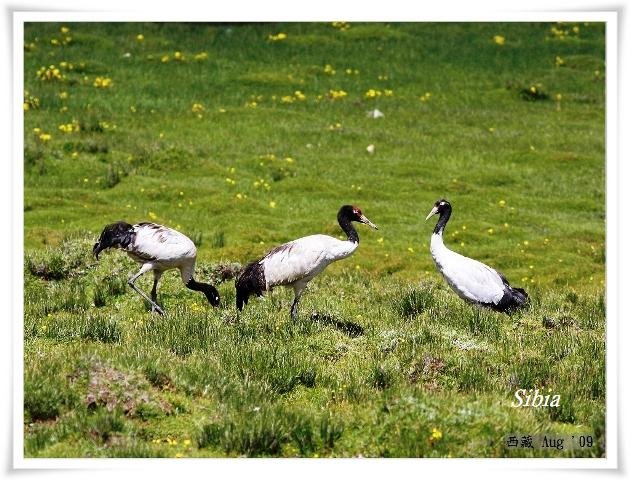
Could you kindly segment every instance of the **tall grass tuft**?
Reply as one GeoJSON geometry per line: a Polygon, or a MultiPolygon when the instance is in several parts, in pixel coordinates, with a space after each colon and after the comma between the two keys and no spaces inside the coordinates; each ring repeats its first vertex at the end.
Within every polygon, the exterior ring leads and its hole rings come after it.
{"type": "Polygon", "coordinates": [[[116,343],[120,342],[122,335],[122,331],[118,321],[101,312],[84,311],[80,311],[75,315],[58,315],[48,318],[40,327],[40,336],[60,341],[69,341],[74,339],[78,339],[108,343],[116,343]]]}
{"type": "Polygon", "coordinates": [[[212,423],[204,425],[198,438],[199,447],[203,448],[210,445],[220,446],[227,454],[233,453],[250,456],[278,455],[281,451],[282,447],[290,438],[290,428],[285,415],[277,408],[262,407],[257,410],[245,413],[238,423],[232,420],[218,424],[212,423]]]}
{"type": "Polygon", "coordinates": [[[124,294],[127,290],[127,282],[122,277],[115,275],[109,275],[101,279],[96,280],[94,284],[93,295],[93,302],[96,307],[102,307],[106,305],[109,298],[112,297],[124,294]]]}
{"type": "Polygon", "coordinates": [[[395,297],[393,301],[395,309],[401,317],[410,318],[419,315],[428,310],[436,303],[433,290],[433,287],[426,285],[425,287],[413,288],[406,291],[395,297]]]}
{"type": "Polygon", "coordinates": [[[226,246],[226,236],[224,231],[217,231],[212,235],[211,242],[211,246],[214,248],[222,248],[226,246]]]}
{"type": "Polygon", "coordinates": [[[56,418],[66,409],[76,405],[79,399],[76,391],[71,387],[69,378],[64,373],[58,361],[43,360],[41,358],[27,366],[24,376],[24,409],[26,418],[29,422],[51,420],[56,418]]]}
{"type": "Polygon", "coordinates": [[[319,416],[300,414],[277,405],[265,405],[244,410],[240,414],[221,420],[216,419],[202,425],[197,436],[198,448],[218,447],[228,454],[252,456],[276,456],[286,451],[292,451],[301,456],[308,456],[318,450],[330,453],[344,433],[344,425],[329,412],[324,413],[319,416]]]}
{"type": "Polygon", "coordinates": [[[33,275],[48,280],[59,280],[86,273],[88,268],[92,266],[94,262],[91,256],[91,250],[92,246],[90,242],[87,238],[70,238],[62,241],[60,245],[56,247],[49,247],[45,250],[28,253],[25,258],[25,268],[33,275]]]}

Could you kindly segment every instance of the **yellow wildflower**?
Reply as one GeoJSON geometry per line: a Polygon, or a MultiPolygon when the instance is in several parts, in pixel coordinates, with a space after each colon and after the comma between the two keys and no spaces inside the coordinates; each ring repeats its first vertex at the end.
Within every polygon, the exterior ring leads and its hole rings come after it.
{"type": "Polygon", "coordinates": [[[333,23],[332,21],[332,26],[340,31],[345,31],[350,28],[350,24],[348,22],[342,21],[334,21],[333,23]]]}
{"type": "Polygon", "coordinates": [[[24,100],[23,107],[24,105],[24,110],[28,110],[32,108],[37,109],[40,107],[40,99],[32,95],[27,91],[25,91],[24,94],[24,100]]]}
{"type": "Polygon", "coordinates": [[[151,212],[148,212],[148,216],[153,220],[157,219],[157,215],[153,212],[149,211],[151,212]]]}
{"type": "Polygon", "coordinates": [[[106,77],[102,77],[98,76],[99,77],[96,77],[93,83],[93,86],[97,88],[110,88],[112,85],[112,81],[110,78],[106,77]]]}
{"type": "Polygon", "coordinates": [[[493,38],[494,43],[498,45],[504,45],[505,41],[505,37],[504,37],[500,35],[495,35],[493,38]]]}
{"type": "Polygon", "coordinates": [[[58,125],[58,129],[61,131],[68,134],[71,133],[80,131],[80,126],[78,120],[74,120],[70,123],[58,125]]]}
{"type": "Polygon", "coordinates": [[[287,38],[287,34],[282,32],[279,33],[275,35],[270,34],[268,37],[268,40],[274,42],[285,40],[287,38]]]}
{"type": "Polygon", "coordinates": [[[437,428],[433,427],[431,433],[431,437],[430,437],[432,441],[440,440],[442,437],[443,436],[441,431],[437,428]]]}
{"type": "Polygon", "coordinates": [[[342,90],[331,90],[333,89],[329,90],[329,95],[333,100],[342,99],[347,96],[347,92],[346,92],[342,90]]]}
{"type": "Polygon", "coordinates": [[[138,34],[136,37],[136,41],[141,42],[143,42],[145,38],[143,34],[138,34]]]}
{"type": "Polygon", "coordinates": [[[55,65],[51,65],[47,67],[41,67],[37,72],[37,76],[40,80],[53,81],[53,80],[58,81],[62,81],[65,77],[61,75],[59,68],[58,69],[55,65]]]}
{"type": "Polygon", "coordinates": [[[270,208],[276,208],[277,205],[275,201],[270,201],[269,204],[270,208]]]}

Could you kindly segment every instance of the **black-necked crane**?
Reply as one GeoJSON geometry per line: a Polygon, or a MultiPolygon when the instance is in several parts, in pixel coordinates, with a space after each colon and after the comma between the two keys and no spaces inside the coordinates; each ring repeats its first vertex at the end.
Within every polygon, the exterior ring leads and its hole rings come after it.
{"type": "Polygon", "coordinates": [[[124,250],[135,261],[141,265],[140,270],[128,280],[129,286],[151,304],[152,310],[162,315],[164,311],[157,303],[157,284],[164,271],[171,269],[179,269],[182,279],[187,288],[204,293],[209,303],[215,307],[219,305],[220,298],[217,290],[214,286],[195,281],[193,277],[196,258],[196,248],[192,240],[185,235],[175,230],[159,224],[145,222],[132,225],[121,221],[105,226],[98,240],[94,245],[93,252],[97,259],[100,252],[109,248],[115,248],[124,250]],[[150,298],[134,284],[141,275],[153,270],[154,280],[150,298]]]}
{"type": "Polygon", "coordinates": [[[435,214],[439,214],[439,219],[433,231],[431,238],[430,250],[437,268],[450,286],[459,297],[473,304],[501,312],[509,313],[526,305],[528,301],[528,294],[521,288],[511,287],[505,276],[494,269],[476,260],[464,256],[449,249],[444,245],[443,232],[452,212],[451,205],[446,199],[436,201],[426,220],[435,214]]]}
{"type": "Polygon", "coordinates": [[[347,240],[340,240],[331,236],[321,234],[311,235],[297,239],[274,248],[261,258],[247,265],[236,281],[236,304],[239,311],[247,304],[250,294],[260,296],[267,291],[271,291],[273,287],[280,286],[292,287],[294,291],[294,299],[291,309],[291,318],[296,319],[299,300],[308,283],[331,263],[348,257],[357,249],[359,242],[359,236],[351,222],[355,221],[365,224],[373,228],[378,229],[376,225],[366,218],[358,207],[350,205],[345,205],[340,208],[337,217],[338,223],[347,236],[347,240]]]}

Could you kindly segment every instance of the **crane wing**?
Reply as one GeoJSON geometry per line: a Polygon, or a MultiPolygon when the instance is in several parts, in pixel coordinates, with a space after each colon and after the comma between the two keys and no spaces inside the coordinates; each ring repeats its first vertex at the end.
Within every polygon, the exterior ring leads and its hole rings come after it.
{"type": "Polygon", "coordinates": [[[478,261],[450,251],[451,255],[441,259],[441,263],[437,264],[440,271],[442,272],[450,286],[454,289],[459,296],[470,301],[488,304],[496,304],[500,301],[504,294],[505,286],[502,276],[496,271],[490,267],[478,261]]]}
{"type": "Polygon", "coordinates": [[[159,259],[160,261],[179,260],[186,258],[194,258],[196,255],[196,248],[193,242],[185,235],[175,230],[161,225],[150,223],[141,223],[133,226],[136,236],[133,249],[131,253],[143,259],[152,260],[159,259]]]}
{"type": "Polygon", "coordinates": [[[326,235],[311,235],[281,245],[268,252],[260,261],[264,268],[266,281],[268,288],[278,285],[290,284],[300,280],[308,281],[320,272],[332,262],[348,256],[356,249],[356,244],[346,241],[342,241],[326,235]]]}

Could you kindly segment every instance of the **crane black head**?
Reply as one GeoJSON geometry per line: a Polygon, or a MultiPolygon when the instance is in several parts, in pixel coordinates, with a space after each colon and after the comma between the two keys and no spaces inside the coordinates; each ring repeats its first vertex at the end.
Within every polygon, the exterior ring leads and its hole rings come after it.
{"type": "Polygon", "coordinates": [[[93,253],[97,260],[100,252],[108,248],[126,248],[129,244],[133,242],[134,237],[133,230],[133,226],[123,221],[121,221],[105,226],[98,240],[93,247],[93,253]]]}
{"type": "Polygon", "coordinates": [[[214,307],[218,307],[220,303],[220,298],[219,293],[216,288],[212,285],[198,282],[191,278],[186,284],[187,288],[197,291],[202,292],[206,297],[209,303],[214,307]]]}
{"type": "Polygon", "coordinates": [[[433,208],[426,218],[425,221],[429,219],[432,216],[439,213],[441,216],[444,212],[451,211],[452,209],[451,204],[445,199],[441,199],[437,201],[436,201],[433,208]]]}
{"type": "Polygon", "coordinates": [[[441,199],[436,201],[432,209],[426,217],[425,221],[435,214],[439,214],[440,216],[435,228],[434,233],[440,234],[443,230],[451,214],[452,208],[450,203],[445,199],[441,199]]]}
{"type": "Polygon", "coordinates": [[[351,205],[345,205],[340,208],[338,215],[338,220],[341,225],[346,221],[356,221],[367,225],[375,229],[379,228],[373,223],[364,215],[359,207],[351,205]]]}

